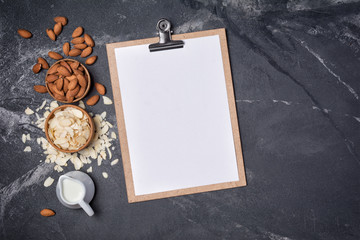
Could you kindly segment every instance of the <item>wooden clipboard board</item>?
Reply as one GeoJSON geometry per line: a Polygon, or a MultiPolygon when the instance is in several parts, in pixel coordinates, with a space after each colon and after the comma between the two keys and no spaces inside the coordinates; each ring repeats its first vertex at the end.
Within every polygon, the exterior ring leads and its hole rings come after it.
{"type": "Polygon", "coordinates": [[[128,201],[130,203],[177,196],[198,193],[232,188],[237,187],[246,186],[246,180],[243,160],[240,136],[237,115],[232,79],[227,42],[225,28],[219,29],[174,35],[171,37],[175,40],[183,40],[218,35],[220,39],[221,53],[225,77],[228,102],[230,113],[231,125],[236,156],[238,179],[238,181],[234,181],[187,188],[155,193],[140,195],[135,195],[132,168],[130,158],[128,141],[126,128],[125,124],[123,107],[119,84],[118,73],[116,64],[115,49],[131,46],[150,44],[158,42],[158,37],[122,42],[106,44],[113,93],[114,103],[116,111],[117,124],[119,131],[119,136],[127,191],[128,201]]]}

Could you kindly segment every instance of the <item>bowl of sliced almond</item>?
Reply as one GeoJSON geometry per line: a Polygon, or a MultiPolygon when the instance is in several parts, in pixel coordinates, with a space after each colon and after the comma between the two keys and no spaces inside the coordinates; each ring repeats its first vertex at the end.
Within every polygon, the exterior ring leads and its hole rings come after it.
{"type": "Polygon", "coordinates": [[[90,143],[94,135],[95,131],[94,123],[91,116],[83,109],[77,106],[71,105],[63,105],[54,109],[48,116],[45,122],[45,131],[46,137],[49,143],[56,149],[60,151],[68,153],[72,153],[77,152],[87,147],[90,143]]]}
{"type": "Polygon", "coordinates": [[[63,59],[58,61],[51,66],[47,72],[45,79],[45,84],[48,91],[51,96],[56,100],[65,103],[71,103],[79,101],[86,96],[90,88],[91,81],[89,73],[85,66],[78,61],[71,59],[63,59]]]}

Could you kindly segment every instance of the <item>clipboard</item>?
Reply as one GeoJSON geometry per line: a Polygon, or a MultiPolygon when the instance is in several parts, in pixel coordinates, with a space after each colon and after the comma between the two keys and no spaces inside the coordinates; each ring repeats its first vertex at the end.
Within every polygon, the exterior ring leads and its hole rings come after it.
{"type": "Polygon", "coordinates": [[[170,22],[162,18],[157,25],[159,37],[106,44],[112,86],[127,193],[129,203],[179,196],[184,195],[246,186],[246,181],[238,123],[225,29],[219,29],[174,35],[171,35],[170,22]],[[202,56],[206,57],[203,62],[195,60],[202,56]],[[201,97],[208,97],[209,104],[201,97]],[[203,66],[205,61],[209,66],[203,66]]]}

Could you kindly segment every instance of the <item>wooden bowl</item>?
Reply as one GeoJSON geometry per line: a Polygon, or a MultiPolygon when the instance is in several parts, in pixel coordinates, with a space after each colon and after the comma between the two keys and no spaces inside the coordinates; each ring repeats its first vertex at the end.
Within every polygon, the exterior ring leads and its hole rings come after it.
{"type": "Polygon", "coordinates": [[[62,152],[71,153],[77,152],[82,150],[87,147],[90,143],[94,136],[95,130],[95,126],[92,117],[83,109],[77,106],[71,105],[63,105],[54,109],[49,115],[45,121],[45,127],[44,125],[46,137],[49,143],[56,149],[62,152]],[[90,126],[90,136],[86,143],[78,149],[74,150],[65,150],[60,148],[56,146],[50,138],[48,132],[49,124],[49,120],[53,118],[54,116],[55,111],[59,110],[60,109],[62,110],[68,107],[71,107],[79,110],[88,117],[90,126]]]}
{"type": "Polygon", "coordinates": [[[84,98],[86,96],[90,89],[91,84],[91,80],[90,75],[87,69],[83,64],[76,60],[72,59],[62,59],[51,65],[51,66],[48,70],[45,77],[45,85],[50,96],[54,98],[57,101],[64,103],[72,103],[77,102],[84,98]],[[87,87],[83,95],[80,97],[76,99],[75,99],[71,102],[65,101],[58,99],[53,95],[48,86],[48,84],[46,80],[49,74],[49,70],[55,65],[63,61],[78,62],[79,62],[79,66],[83,67],[84,68],[85,76],[87,76],[87,87]]]}

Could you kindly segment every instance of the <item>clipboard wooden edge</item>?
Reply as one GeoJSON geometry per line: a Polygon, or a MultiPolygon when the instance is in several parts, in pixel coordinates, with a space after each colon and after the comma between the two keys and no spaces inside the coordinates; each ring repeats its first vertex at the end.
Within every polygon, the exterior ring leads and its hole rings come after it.
{"type": "Polygon", "coordinates": [[[116,114],[117,124],[119,132],[119,137],[126,185],[128,201],[130,203],[145,201],[190,194],[206,192],[245,186],[247,185],[246,180],[238,122],[233,85],[225,28],[218,29],[173,35],[172,36],[173,40],[180,40],[218,35],[220,40],[221,49],[226,85],[232,130],[236,155],[239,180],[235,181],[188,188],[181,189],[142,195],[135,195],[128,144],[123,110],[117,69],[116,65],[115,48],[156,43],[158,41],[158,37],[114,43],[106,44],[107,54],[113,93],[114,103],[116,114]]]}

